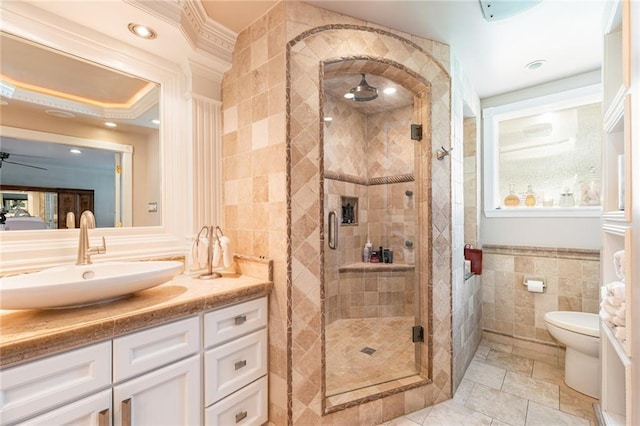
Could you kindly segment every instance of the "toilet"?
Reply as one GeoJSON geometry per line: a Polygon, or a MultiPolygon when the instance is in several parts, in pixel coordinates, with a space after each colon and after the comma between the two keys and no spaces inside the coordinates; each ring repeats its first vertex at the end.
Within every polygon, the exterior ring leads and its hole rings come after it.
{"type": "Polygon", "coordinates": [[[599,368],[599,315],[591,313],[564,311],[552,311],[545,314],[544,319],[549,333],[557,340],[566,346],[564,379],[567,386],[594,398],[599,398],[600,391],[599,368]]]}

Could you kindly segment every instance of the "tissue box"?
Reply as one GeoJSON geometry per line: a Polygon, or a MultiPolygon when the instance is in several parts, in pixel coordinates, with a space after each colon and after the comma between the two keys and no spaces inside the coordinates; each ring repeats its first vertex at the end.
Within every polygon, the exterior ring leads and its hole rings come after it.
{"type": "Polygon", "coordinates": [[[471,272],[480,275],[482,272],[482,250],[480,249],[473,248],[473,245],[467,244],[464,248],[464,256],[465,260],[469,260],[471,263],[471,272]]]}

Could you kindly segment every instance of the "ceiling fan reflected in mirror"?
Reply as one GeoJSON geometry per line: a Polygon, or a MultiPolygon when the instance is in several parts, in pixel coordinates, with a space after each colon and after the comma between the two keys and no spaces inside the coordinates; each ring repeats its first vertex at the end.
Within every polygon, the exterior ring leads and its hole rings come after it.
{"type": "Polygon", "coordinates": [[[9,157],[10,157],[10,153],[4,152],[0,152],[0,168],[2,168],[2,164],[6,163],[20,166],[33,168],[43,170],[48,170],[45,168],[31,165],[12,161],[8,161],[9,157]]]}

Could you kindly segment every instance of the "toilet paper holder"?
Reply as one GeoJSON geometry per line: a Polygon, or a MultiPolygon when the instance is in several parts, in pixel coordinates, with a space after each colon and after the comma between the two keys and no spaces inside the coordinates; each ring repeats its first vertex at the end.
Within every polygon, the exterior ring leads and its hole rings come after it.
{"type": "Polygon", "coordinates": [[[546,284],[545,281],[543,277],[525,277],[523,281],[523,285],[528,288],[530,280],[532,282],[540,282],[542,283],[542,287],[543,289],[546,288],[546,284]]]}

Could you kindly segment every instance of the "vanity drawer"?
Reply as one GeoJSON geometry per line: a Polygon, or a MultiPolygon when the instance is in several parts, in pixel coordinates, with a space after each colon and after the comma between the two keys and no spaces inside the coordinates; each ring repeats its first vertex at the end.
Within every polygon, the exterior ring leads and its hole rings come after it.
{"type": "Polygon", "coordinates": [[[199,352],[200,342],[199,336],[200,330],[198,317],[192,317],[165,325],[119,337],[113,340],[113,382],[118,382],[165,365],[199,352]]]}
{"type": "Polygon", "coordinates": [[[110,386],[111,382],[111,341],[74,350],[0,371],[0,417],[2,424],[8,424],[54,408],[110,386]]]}
{"type": "Polygon", "coordinates": [[[267,323],[267,297],[261,298],[224,308],[207,313],[204,317],[204,331],[205,335],[204,339],[205,347],[209,347],[223,343],[261,328],[266,327],[267,323]]]}
{"type": "Polygon", "coordinates": [[[218,426],[223,425],[227,426],[238,425],[242,426],[257,425],[261,425],[267,422],[268,418],[267,403],[267,378],[264,377],[252,383],[233,394],[213,405],[205,410],[205,426],[218,426]]]}
{"type": "Polygon", "coordinates": [[[255,380],[267,374],[267,330],[263,329],[233,341],[210,350],[205,353],[204,369],[205,373],[205,407],[223,398],[255,380]]]}

